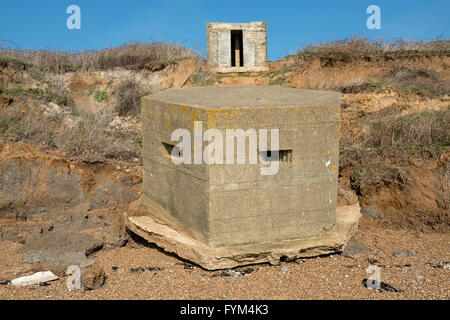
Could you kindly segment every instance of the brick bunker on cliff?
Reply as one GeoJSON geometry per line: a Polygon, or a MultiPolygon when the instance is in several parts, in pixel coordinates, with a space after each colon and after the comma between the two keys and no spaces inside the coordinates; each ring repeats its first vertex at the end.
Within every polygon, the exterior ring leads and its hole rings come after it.
{"type": "MultiPolygon", "coordinates": [[[[256,263],[278,264],[280,260],[291,260],[341,251],[356,230],[359,218],[359,204],[337,208],[337,184],[339,160],[340,95],[334,92],[287,88],[275,86],[221,86],[223,87],[174,88],[143,98],[142,118],[143,126],[144,187],[142,196],[137,204],[144,214],[129,216],[126,223],[129,230],[164,249],[210,270],[221,269],[256,263]],[[241,129],[245,132],[278,129],[279,135],[278,150],[271,150],[272,143],[268,141],[266,150],[257,149],[258,157],[263,158],[272,152],[279,153],[277,174],[261,175],[262,162],[250,163],[250,137],[242,137],[246,147],[245,163],[235,161],[231,164],[223,163],[192,162],[177,164],[173,161],[173,150],[179,141],[172,141],[174,130],[181,129],[193,133],[200,128],[204,132],[210,129],[216,129],[226,135],[227,129],[241,129]]],[[[202,151],[211,142],[192,139],[191,155],[200,146],[202,151]]],[[[237,136],[234,147],[240,142],[237,136]]]]}

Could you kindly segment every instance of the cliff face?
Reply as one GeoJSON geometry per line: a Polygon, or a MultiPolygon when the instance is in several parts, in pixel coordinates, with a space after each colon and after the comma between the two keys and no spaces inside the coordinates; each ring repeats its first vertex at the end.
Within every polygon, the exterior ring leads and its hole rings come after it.
{"type": "Polygon", "coordinates": [[[57,272],[64,271],[69,264],[81,265],[90,254],[105,247],[116,247],[124,245],[127,239],[122,218],[122,211],[125,205],[138,197],[141,179],[138,173],[121,174],[109,165],[87,165],[82,162],[69,161],[57,152],[50,154],[35,147],[19,144],[2,146],[0,153],[0,178],[2,182],[0,188],[0,240],[24,243],[25,262],[47,264],[57,272]]]}

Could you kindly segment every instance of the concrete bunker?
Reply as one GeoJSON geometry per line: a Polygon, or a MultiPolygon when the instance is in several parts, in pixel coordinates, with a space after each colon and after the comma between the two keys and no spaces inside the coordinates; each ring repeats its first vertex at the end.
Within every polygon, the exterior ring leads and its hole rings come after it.
{"type": "Polygon", "coordinates": [[[263,71],[268,70],[267,63],[267,26],[266,22],[251,22],[249,23],[207,23],[207,55],[208,65],[213,71],[226,73],[229,72],[244,72],[263,71]]]}
{"type": "MultiPolygon", "coordinates": [[[[145,216],[129,217],[127,224],[129,229],[166,250],[192,261],[207,269],[219,269],[260,262],[276,263],[281,259],[293,259],[339,251],[356,228],[359,217],[359,205],[337,209],[337,183],[339,159],[340,94],[332,92],[289,88],[273,86],[226,86],[224,87],[174,88],[143,98],[142,120],[143,128],[144,187],[141,202],[147,212],[145,216]],[[266,149],[257,148],[259,158],[278,162],[279,166],[276,175],[261,175],[261,163],[208,164],[204,162],[174,163],[170,155],[182,156],[186,151],[193,155],[198,144],[203,148],[208,144],[207,140],[194,138],[189,150],[176,150],[178,141],[172,141],[174,131],[180,129],[193,133],[200,128],[201,133],[213,128],[225,133],[229,129],[244,130],[279,129],[279,144],[275,150],[268,141],[266,149]],[[278,159],[273,159],[274,150],[278,152],[278,159]]],[[[249,145],[250,138],[244,144],[249,145]]]]}

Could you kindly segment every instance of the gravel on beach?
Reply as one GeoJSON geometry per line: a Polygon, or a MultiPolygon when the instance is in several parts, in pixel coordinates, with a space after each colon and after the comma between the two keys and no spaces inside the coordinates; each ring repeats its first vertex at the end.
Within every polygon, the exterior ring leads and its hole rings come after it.
{"type": "MultiPolygon", "coordinates": [[[[66,284],[67,276],[62,275],[59,279],[43,286],[36,285],[22,288],[14,287],[9,284],[0,284],[0,299],[141,299],[273,299],[449,299],[450,295],[449,245],[450,235],[439,233],[427,234],[404,230],[381,229],[367,225],[360,228],[355,237],[369,251],[354,257],[348,257],[338,254],[289,262],[282,262],[276,266],[266,265],[254,265],[242,267],[232,270],[207,271],[149,245],[134,243],[118,249],[97,252],[95,255],[106,274],[106,282],[101,288],[92,291],[78,290],[69,292],[66,284]],[[371,264],[379,267],[381,281],[399,291],[369,289],[362,283],[373,274],[365,271],[371,264]],[[409,250],[415,254],[398,257],[392,254],[400,250],[409,250]]],[[[23,257],[20,253],[21,244],[2,241],[0,245],[1,258],[0,265],[0,275],[20,276],[40,271],[36,266],[22,264],[23,257]]]]}

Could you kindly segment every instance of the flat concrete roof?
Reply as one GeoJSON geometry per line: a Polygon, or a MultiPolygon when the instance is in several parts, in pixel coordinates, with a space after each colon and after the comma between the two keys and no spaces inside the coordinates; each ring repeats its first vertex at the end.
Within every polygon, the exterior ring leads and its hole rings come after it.
{"type": "Polygon", "coordinates": [[[206,86],[208,87],[186,88],[172,88],[144,98],[146,99],[182,105],[213,108],[236,107],[246,107],[250,108],[267,107],[281,107],[285,106],[298,107],[328,106],[339,104],[340,100],[340,93],[329,91],[289,88],[278,86],[206,86]]]}

